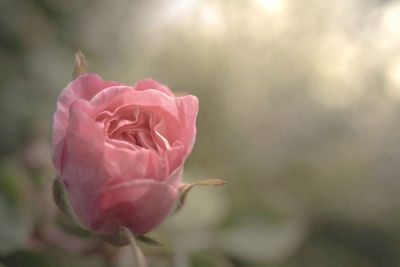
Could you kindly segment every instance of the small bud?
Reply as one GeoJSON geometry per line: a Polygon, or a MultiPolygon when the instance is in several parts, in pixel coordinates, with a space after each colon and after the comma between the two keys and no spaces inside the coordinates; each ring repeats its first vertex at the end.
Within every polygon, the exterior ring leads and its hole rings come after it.
{"type": "Polygon", "coordinates": [[[72,77],[73,79],[74,80],[81,75],[87,73],[87,66],[86,59],[82,52],[79,50],[78,50],[75,55],[76,62],[74,68],[72,77]]]}

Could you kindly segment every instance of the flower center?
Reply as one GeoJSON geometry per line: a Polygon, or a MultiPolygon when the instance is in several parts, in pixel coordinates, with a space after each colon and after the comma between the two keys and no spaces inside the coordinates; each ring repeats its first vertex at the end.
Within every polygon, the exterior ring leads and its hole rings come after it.
{"type": "Polygon", "coordinates": [[[97,116],[96,120],[102,123],[106,137],[110,140],[115,140],[129,143],[135,149],[139,149],[143,148],[146,149],[157,150],[158,147],[154,139],[152,130],[153,116],[152,114],[141,110],[137,107],[133,109],[128,107],[124,108],[121,108],[114,112],[104,111],[97,116]]]}
{"type": "Polygon", "coordinates": [[[114,112],[107,110],[102,111],[94,119],[100,123],[104,131],[107,140],[112,144],[135,150],[146,149],[157,151],[158,153],[162,153],[170,149],[171,149],[170,141],[167,136],[168,130],[163,118],[160,117],[148,110],[131,105],[128,105],[117,108],[114,112]]]}
{"type": "Polygon", "coordinates": [[[115,118],[110,121],[106,130],[106,133],[109,138],[128,142],[129,143],[136,146],[151,149],[155,149],[154,143],[151,136],[150,119],[145,119],[146,116],[142,116],[138,121],[130,121],[125,119],[121,119],[115,118]]]}

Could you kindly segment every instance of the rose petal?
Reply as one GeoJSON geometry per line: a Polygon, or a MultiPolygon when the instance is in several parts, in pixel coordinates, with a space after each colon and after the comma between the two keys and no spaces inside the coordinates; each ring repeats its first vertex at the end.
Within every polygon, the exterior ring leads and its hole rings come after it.
{"type": "Polygon", "coordinates": [[[143,91],[147,90],[152,89],[162,92],[170,96],[174,97],[174,95],[167,86],[163,85],[152,79],[145,79],[143,80],[138,82],[134,85],[134,89],[137,91],[143,91]]]}
{"type": "Polygon", "coordinates": [[[141,178],[158,180],[160,181],[165,180],[168,176],[169,166],[162,167],[160,162],[161,160],[156,151],[144,149],[134,151],[134,150],[108,145],[107,144],[104,150],[108,164],[112,165],[117,176],[109,177],[108,184],[112,184],[130,180],[139,179],[141,178]]]}
{"type": "Polygon", "coordinates": [[[185,95],[187,96],[177,98],[180,117],[182,133],[181,138],[182,143],[186,146],[186,151],[184,159],[191,153],[195,140],[196,132],[196,118],[198,111],[198,98],[192,95],[185,95]]]}
{"type": "Polygon", "coordinates": [[[61,177],[66,186],[71,205],[77,216],[84,225],[89,226],[90,222],[89,215],[95,207],[95,202],[103,186],[109,178],[115,175],[109,166],[102,148],[105,141],[102,133],[102,129],[96,125],[84,111],[79,109],[75,109],[71,112],[69,126],[66,132],[65,143],[62,158],[61,173],[61,177]]]}
{"type": "Polygon", "coordinates": [[[131,182],[121,183],[105,190],[100,197],[101,208],[100,212],[96,214],[92,214],[93,221],[91,227],[95,231],[99,233],[110,233],[115,231],[121,226],[126,226],[132,231],[134,235],[140,235],[146,233],[160,224],[168,215],[178,196],[178,191],[175,185],[181,180],[182,174],[182,170],[180,169],[173,173],[167,182],[161,183],[150,180],[138,180],[131,182]]]}
{"type": "Polygon", "coordinates": [[[60,169],[61,161],[61,156],[64,144],[65,133],[69,122],[69,110],[70,106],[75,100],[80,99],[90,100],[93,96],[105,88],[113,86],[122,85],[122,84],[114,82],[104,81],[96,74],[85,74],[87,75],[82,75],[68,84],[66,88],[62,91],[58,99],[57,105],[57,109],[54,115],[54,119],[52,139],[52,159],[53,163],[57,169],[60,169]]]}

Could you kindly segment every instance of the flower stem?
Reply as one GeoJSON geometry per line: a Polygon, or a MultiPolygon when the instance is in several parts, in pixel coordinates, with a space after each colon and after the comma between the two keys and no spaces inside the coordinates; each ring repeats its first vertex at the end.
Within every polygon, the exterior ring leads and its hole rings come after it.
{"type": "Polygon", "coordinates": [[[143,253],[143,252],[137,243],[135,238],[134,236],[128,228],[124,227],[121,227],[124,229],[132,247],[137,267],[148,267],[147,261],[143,253]]]}

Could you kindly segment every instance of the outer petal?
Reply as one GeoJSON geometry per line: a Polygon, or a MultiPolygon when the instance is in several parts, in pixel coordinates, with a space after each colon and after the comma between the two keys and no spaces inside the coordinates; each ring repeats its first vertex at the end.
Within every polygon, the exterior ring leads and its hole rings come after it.
{"type": "Polygon", "coordinates": [[[164,93],[168,95],[173,97],[174,95],[167,86],[160,84],[156,81],[152,79],[147,79],[140,81],[135,84],[134,89],[137,91],[144,91],[149,89],[153,89],[164,93]]]}
{"type": "Polygon", "coordinates": [[[90,100],[93,96],[105,88],[122,84],[114,82],[103,81],[97,74],[87,74],[80,76],[76,79],[68,84],[66,88],[61,93],[58,99],[57,105],[57,109],[54,116],[53,132],[52,137],[52,157],[53,163],[57,169],[61,169],[61,160],[64,143],[64,139],[69,121],[69,109],[71,104],[78,99],[90,100]]]}
{"type": "Polygon", "coordinates": [[[107,180],[115,175],[107,162],[103,149],[105,140],[102,129],[91,120],[84,105],[83,101],[76,101],[70,115],[70,123],[66,133],[63,155],[63,163],[61,167],[61,177],[66,186],[71,206],[82,224],[89,228],[91,222],[90,215],[93,209],[96,209],[96,200],[107,180]]]}
{"type": "Polygon", "coordinates": [[[151,180],[139,180],[118,184],[104,190],[99,198],[99,202],[101,207],[100,212],[96,213],[92,213],[92,223],[91,228],[98,233],[111,233],[117,230],[121,226],[126,226],[132,231],[134,235],[141,235],[146,233],[158,226],[168,215],[174,204],[178,195],[178,189],[177,185],[180,183],[182,175],[182,169],[178,168],[171,176],[168,180],[162,183],[151,180]]]}
{"type": "Polygon", "coordinates": [[[186,150],[185,159],[191,152],[195,141],[196,133],[196,119],[199,107],[198,106],[198,98],[192,95],[188,95],[183,97],[178,98],[177,103],[179,111],[180,116],[180,120],[182,124],[182,134],[181,141],[185,144],[186,150]]]}

